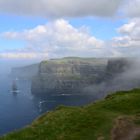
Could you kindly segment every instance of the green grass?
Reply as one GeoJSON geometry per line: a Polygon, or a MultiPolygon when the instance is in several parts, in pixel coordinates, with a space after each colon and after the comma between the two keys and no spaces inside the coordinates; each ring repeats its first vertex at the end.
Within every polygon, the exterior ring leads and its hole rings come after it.
{"type": "Polygon", "coordinates": [[[56,110],[43,115],[32,123],[31,125],[23,129],[16,132],[11,133],[5,136],[0,138],[0,140],[98,140],[99,137],[101,137],[105,140],[110,140],[111,138],[111,131],[114,126],[114,123],[116,119],[120,116],[125,116],[130,117],[134,119],[134,124],[138,126],[140,126],[140,89],[135,89],[131,91],[119,92],[115,94],[107,96],[106,99],[97,102],[86,106],[80,107],[66,107],[62,106],[57,108],[56,110]]]}
{"type": "Polygon", "coordinates": [[[52,59],[44,61],[41,62],[44,64],[69,64],[67,63],[71,61],[78,62],[85,62],[97,64],[97,65],[101,63],[102,64],[103,62],[103,65],[106,61],[106,64],[108,59],[106,58],[94,58],[90,57],[92,58],[88,57],[90,58],[78,57],[63,57],[65,58],[52,59]]]}

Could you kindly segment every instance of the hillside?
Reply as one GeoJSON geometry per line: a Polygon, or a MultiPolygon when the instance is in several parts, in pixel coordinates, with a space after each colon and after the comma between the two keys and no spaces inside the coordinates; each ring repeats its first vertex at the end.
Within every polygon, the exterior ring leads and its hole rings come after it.
{"type": "Polygon", "coordinates": [[[57,108],[55,111],[49,112],[45,114],[36,120],[29,126],[19,131],[12,133],[0,138],[0,140],[140,140],[140,89],[134,89],[134,90],[122,92],[118,92],[115,94],[108,95],[104,100],[82,107],[66,107],[62,106],[57,108]]]}

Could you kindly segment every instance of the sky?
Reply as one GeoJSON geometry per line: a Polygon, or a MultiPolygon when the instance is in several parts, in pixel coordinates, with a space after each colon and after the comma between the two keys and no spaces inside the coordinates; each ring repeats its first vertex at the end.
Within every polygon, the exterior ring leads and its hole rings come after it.
{"type": "Polygon", "coordinates": [[[17,60],[38,61],[46,59],[54,58],[58,58],[70,56],[85,57],[134,57],[139,56],[140,52],[140,0],[38,0],[0,0],[0,60],[17,60]]]}

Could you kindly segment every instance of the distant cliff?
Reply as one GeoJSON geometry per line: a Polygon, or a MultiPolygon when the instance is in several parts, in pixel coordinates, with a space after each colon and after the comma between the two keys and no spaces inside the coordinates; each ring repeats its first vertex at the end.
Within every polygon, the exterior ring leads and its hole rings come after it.
{"type": "Polygon", "coordinates": [[[104,76],[107,63],[107,59],[86,58],[64,58],[62,59],[55,59],[41,62],[39,66],[39,71],[37,75],[33,78],[32,85],[32,93],[36,95],[47,95],[47,93],[51,94],[55,93],[68,94],[73,92],[74,90],[76,94],[79,90],[81,92],[84,87],[100,82],[102,77],[104,76]]]}
{"type": "Polygon", "coordinates": [[[108,59],[108,63],[106,67],[106,69],[105,80],[109,81],[107,80],[113,80],[111,79],[116,78],[116,76],[118,76],[123,73],[127,71],[127,70],[131,68],[134,60],[129,58],[111,58],[113,59],[108,59]]]}
{"type": "Polygon", "coordinates": [[[32,77],[36,75],[38,72],[39,64],[33,64],[31,65],[30,65],[22,67],[12,68],[11,72],[11,76],[14,78],[25,79],[32,79],[32,77]]]}
{"type": "Polygon", "coordinates": [[[106,73],[105,80],[103,80],[107,83],[106,85],[108,92],[112,91],[125,90],[129,90],[135,88],[139,88],[140,86],[140,63],[139,58],[121,58],[119,59],[112,59],[108,61],[108,64],[106,69],[106,73]]]}
{"type": "Polygon", "coordinates": [[[65,58],[61,59],[55,59],[47,61],[40,62],[38,74],[33,78],[32,85],[32,93],[35,95],[44,95],[63,94],[67,94],[71,93],[75,94],[80,93],[82,94],[85,88],[90,86],[97,85],[103,82],[109,81],[111,80],[120,74],[124,72],[129,68],[131,64],[129,59],[123,58],[110,59],[102,58],[65,58]]]}
{"type": "Polygon", "coordinates": [[[24,67],[16,68],[12,69],[12,76],[16,78],[29,79],[33,80],[32,81],[32,86],[31,88],[33,95],[42,96],[57,94],[62,94],[60,95],[67,94],[77,94],[88,93],[90,86],[90,93],[96,92],[97,88],[99,89],[97,90],[102,90],[102,94],[104,91],[108,92],[116,90],[124,89],[128,89],[132,88],[137,87],[140,85],[140,77],[137,81],[135,77],[139,77],[138,74],[132,77],[132,72],[130,75],[129,73],[134,71],[134,69],[138,69],[133,65],[133,69],[131,71],[132,65],[133,64],[134,64],[134,60],[129,58],[115,58],[111,59],[103,58],[86,58],[70,57],[66,57],[68,58],[56,59],[50,59],[52,60],[43,61],[39,64],[36,64],[24,67]],[[103,86],[102,83],[106,83],[103,86]]]}

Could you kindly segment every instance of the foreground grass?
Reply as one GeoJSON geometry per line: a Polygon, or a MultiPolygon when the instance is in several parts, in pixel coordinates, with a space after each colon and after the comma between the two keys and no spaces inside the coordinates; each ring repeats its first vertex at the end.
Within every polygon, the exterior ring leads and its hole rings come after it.
{"type": "MultiPolygon", "coordinates": [[[[5,136],[0,138],[0,140],[108,140],[113,139],[112,136],[112,131],[114,127],[116,119],[120,117],[120,116],[124,118],[129,118],[126,120],[132,120],[128,121],[129,123],[124,126],[127,126],[131,122],[131,124],[134,123],[133,126],[138,127],[140,126],[140,89],[135,89],[131,91],[121,92],[117,92],[116,94],[110,95],[104,100],[82,107],[65,107],[63,106],[59,107],[54,111],[45,114],[36,120],[29,126],[19,131],[11,133],[5,136]]],[[[140,140],[139,136],[138,138],[137,136],[136,140],[140,140]]],[[[122,131],[126,128],[123,126],[122,131]]],[[[121,140],[120,137],[118,140],[121,140]]],[[[126,123],[128,122],[126,121],[124,122],[126,123]]]]}

